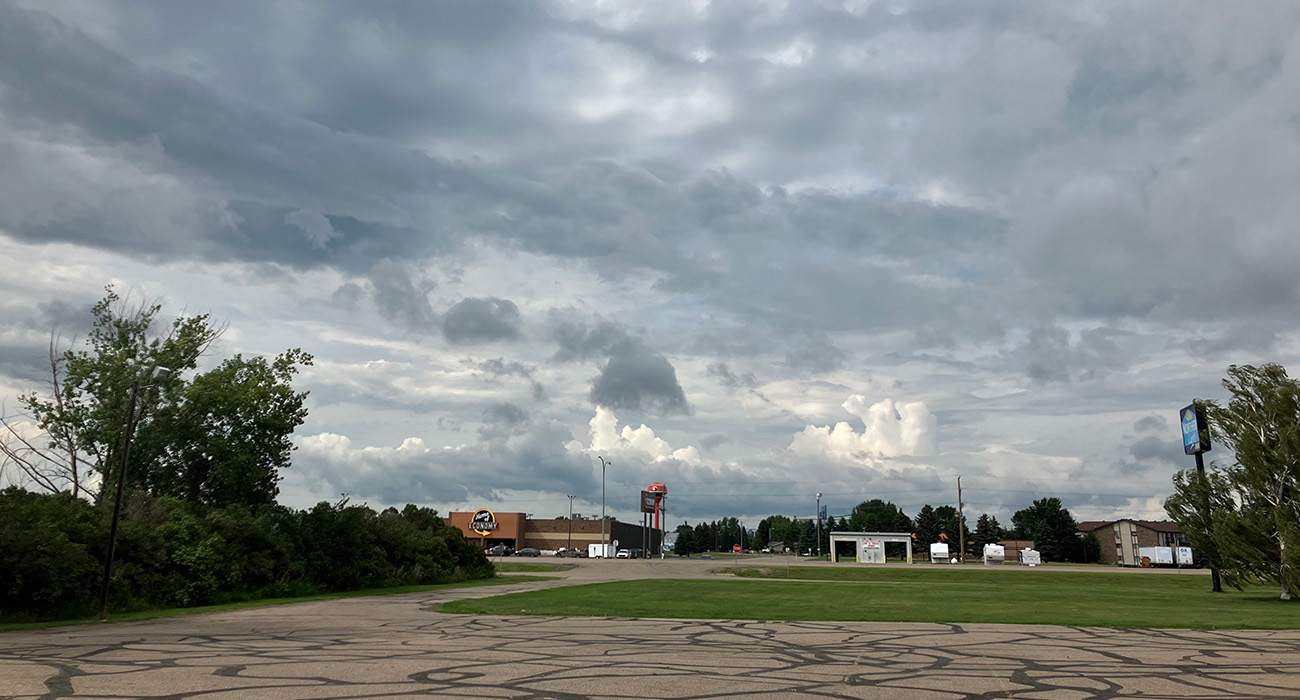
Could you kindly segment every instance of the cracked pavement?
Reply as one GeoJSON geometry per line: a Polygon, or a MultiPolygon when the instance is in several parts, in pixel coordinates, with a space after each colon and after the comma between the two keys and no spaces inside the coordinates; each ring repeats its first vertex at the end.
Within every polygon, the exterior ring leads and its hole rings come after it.
{"type": "Polygon", "coordinates": [[[909,623],[775,622],[525,616],[511,617],[442,615],[429,608],[444,601],[578,583],[653,577],[704,578],[720,561],[579,561],[563,580],[304,603],[137,622],[79,626],[0,634],[0,698],[317,699],[427,697],[466,698],[836,698],[1097,700],[1111,698],[1300,698],[1300,631],[1224,631],[1079,628],[1053,626],[909,623]]]}

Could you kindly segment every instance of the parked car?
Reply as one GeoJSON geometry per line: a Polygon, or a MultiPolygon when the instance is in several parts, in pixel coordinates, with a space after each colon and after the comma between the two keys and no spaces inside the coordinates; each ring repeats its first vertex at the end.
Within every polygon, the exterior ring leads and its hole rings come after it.
{"type": "Polygon", "coordinates": [[[583,555],[583,551],[576,548],[569,548],[560,548],[556,551],[555,556],[560,557],[577,558],[583,555]]]}
{"type": "Polygon", "coordinates": [[[535,548],[524,548],[516,551],[516,556],[525,557],[536,557],[540,556],[540,551],[535,548]]]}
{"type": "Polygon", "coordinates": [[[511,556],[515,551],[512,546],[504,544],[500,544],[492,547],[487,550],[488,554],[495,556],[511,556]]]}
{"type": "Polygon", "coordinates": [[[616,558],[626,559],[631,557],[631,553],[629,549],[619,549],[616,553],[616,558]]]}

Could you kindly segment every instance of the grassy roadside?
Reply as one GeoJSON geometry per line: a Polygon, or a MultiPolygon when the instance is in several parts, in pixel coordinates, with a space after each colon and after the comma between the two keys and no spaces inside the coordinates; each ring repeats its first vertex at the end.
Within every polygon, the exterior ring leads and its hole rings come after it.
{"type": "MultiPolygon", "coordinates": [[[[541,576],[515,575],[456,583],[359,590],[342,592],[324,593],[298,597],[263,599],[189,608],[169,608],[120,613],[110,613],[107,622],[123,622],[192,615],[306,602],[370,596],[376,596],[501,585],[532,581],[554,580],[555,577],[541,576]]],[[[97,623],[94,617],[63,620],[32,622],[0,623],[0,633],[12,631],[44,629],[63,626],[97,623]]]]}
{"type": "Polygon", "coordinates": [[[1255,587],[1219,594],[1210,593],[1207,577],[1037,570],[1025,571],[843,569],[823,567],[791,570],[791,580],[643,580],[575,586],[446,603],[438,606],[439,612],[510,615],[522,614],[717,619],[1047,624],[1080,626],[1224,629],[1300,629],[1300,603],[1278,602],[1274,588],[1255,587]]]}

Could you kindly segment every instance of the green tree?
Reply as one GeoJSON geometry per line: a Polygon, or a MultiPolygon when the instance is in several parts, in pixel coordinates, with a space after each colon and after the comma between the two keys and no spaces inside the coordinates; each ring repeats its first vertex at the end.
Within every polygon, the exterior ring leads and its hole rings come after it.
{"type": "Polygon", "coordinates": [[[754,539],[752,547],[756,549],[766,548],[771,540],[771,525],[768,518],[763,518],[759,523],[754,533],[754,539]]]}
{"type": "Polygon", "coordinates": [[[180,373],[192,370],[224,328],[213,325],[208,316],[179,317],[159,331],[161,305],[146,302],[131,306],[109,288],[104,298],[92,307],[93,327],[85,342],[58,353],[51,344],[52,389],[47,393],[32,392],[19,397],[20,404],[44,432],[44,442],[0,440],[4,456],[17,463],[38,487],[51,491],[87,492],[86,477],[96,472],[105,486],[112,487],[119,474],[126,426],[134,424],[126,484],[158,496],[170,496],[210,505],[274,503],[281,470],[289,466],[292,431],[306,419],[305,393],[294,392],[289,384],[300,366],[311,364],[311,355],[293,349],[271,360],[237,356],[187,380],[180,373]],[[171,375],[157,384],[140,384],[153,368],[170,368],[171,375]],[[129,417],[133,394],[137,410],[133,419],[129,417]]]}
{"type": "Polygon", "coordinates": [[[1300,383],[1290,377],[1280,364],[1230,366],[1222,383],[1231,396],[1226,406],[1212,401],[1204,403],[1212,437],[1232,451],[1233,462],[1223,468],[1226,490],[1241,507],[1212,513],[1218,555],[1228,564],[1264,575],[1280,584],[1282,600],[1300,596],[1300,467],[1300,383]],[[1271,544],[1265,551],[1258,544],[1265,537],[1271,544]],[[1267,574],[1257,569],[1264,561],[1267,574]]]}
{"type": "Polygon", "coordinates": [[[942,526],[934,508],[927,503],[917,513],[914,523],[913,531],[916,536],[915,544],[922,551],[928,552],[929,545],[940,540],[938,536],[942,530],[942,526]]]}
{"type": "Polygon", "coordinates": [[[788,546],[792,546],[797,541],[799,532],[795,529],[795,523],[789,517],[781,515],[774,515],[768,517],[770,537],[769,542],[780,542],[788,546]]]}
{"type": "Polygon", "coordinates": [[[955,507],[946,505],[935,509],[935,514],[941,526],[941,532],[947,536],[950,552],[956,553],[963,540],[969,548],[972,541],[972,534],[960,517],[955,507]]]}
{"type": "Polygon", "coordinates": [[[983,514],[977,520],[977,526],[971,538],[977,553],[982,554],[983,547],[988,544],[995,544],[1004,538],[1005,533],[995,517],[988,514],[983,514]]]}
{"type": "Polygon", "coordinates": [[[1040,552],[1044,561],[1078,561],[1081,557],[1081,542],[1077,533],[1077,523],[1057,498],[1049,497],[1034,501],[1031,507],[1016,512],[1013,516],[1012,521],[1016,529],[1035,543],[1035,548],[1040,552]]]}
{"type": "Polygon", "coordinates": [[[812,519],[803,521],[798,541],[800,553],[815,552],[817,545],[816,522],[812,519]]]}
{"type": "Polygon", "coordinates": [[[861,503],[856,506],[849,517],[849,530],[860,532],[894,532],[906,517],[898,507],[892,503],[877,499],[872,499],[861,503]]]}
{"type": "MultiPolygon", "coordinates": [[[[44,433],[40,439],[30,439],[9,422],[4,423],[6,439],[0,439],[0,451],[39,488],[51,492],[70,491],[74,496],[103,494],[88,485],[98,473],[102,486],[111,486],[120,462],[133,388],[150,369],[163,366],[174,372],[166,382],[145,392],[140,409],[149,406],[156,395],[163,401],[174,400],[182,384],[178,373],[195,368],[199,359],[224,329],[213,326],[207,315],[176,318],[161,335],[155,327],[162,306],[145,301],[133,306],[108,287],[105,297],[91,308],[93,327],[84,343],[59,351],[57,336],[50,343],[49,393],[32,392],[18,396],[20,407],[44,433]]],[[[146,410],[138,410],[144,417],[136,433],[146,444],[155,429],[146,410]]],[[[155,455],[133,447],[131,467],[139,466],[155,455]]]]}
{"type": "Polygon", "coordinates": [[[695,529],[684,522],[676,528],[677,537],[674,547],[674,551],[677,555],[688,557],[701,551],[696,540],[695,529]]]}

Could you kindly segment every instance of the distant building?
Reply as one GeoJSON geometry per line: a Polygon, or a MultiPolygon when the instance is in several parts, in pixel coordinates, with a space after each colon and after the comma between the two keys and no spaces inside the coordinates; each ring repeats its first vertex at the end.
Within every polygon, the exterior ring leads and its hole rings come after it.
{"type": "MultiPolygon", "coordinates": [[[[501,544],[517,549],[532,548],[547,552],[570,546],[583,551],[588,550],[588,545],[601,543],[601,519],[578,519],[576,513],[573,522],[563,517],[552,519],[533,519],[523,513],[503,512],[492,512],[491,527],[474,523],[475,512],[451,512],[445,519],[451,526],[461,530],[469,541],[478,543],[485,549],[501,544]]],[[[641,548],[647,543],[642,537],[649,537],[649,552],[659,553],[660,532],[652,529],[644,529],[638,524],[623,523],[610,518],[605,527],[607,544],[618,542],[618,547],[628,549],[641,548]]]]}
{"type": "Polygon", "coordinates": [[[1100,563],[1124,566],[1140,566],[1139,548],[1156,546],[1177,547],[1190,545],[1178,524],[1170,521],[1155,521],[1128,519],[1106,521],[1085,521],[1078,524],[1077,529],[1079,533],[1095,533],[1100,543],[1100,563]]]}

